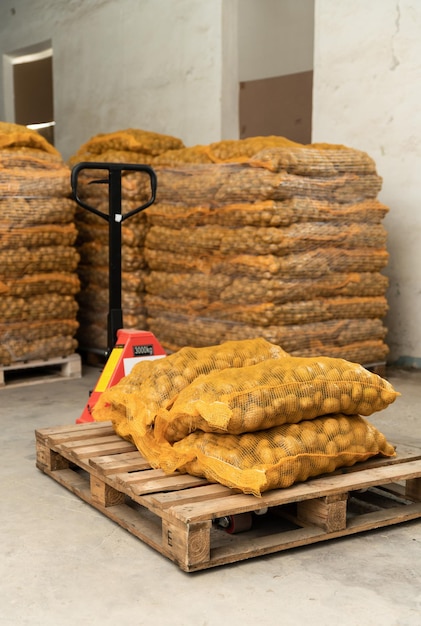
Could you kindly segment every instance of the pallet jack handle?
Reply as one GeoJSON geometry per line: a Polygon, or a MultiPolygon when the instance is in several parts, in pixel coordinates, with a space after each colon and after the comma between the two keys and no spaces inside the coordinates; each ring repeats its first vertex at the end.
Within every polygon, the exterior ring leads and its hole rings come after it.
{"type": "Polygon", "coordinates": [[[71,174],[71,183],[73,198],[79,206],[104,219],[109,223],[109,307],[107,328],[108,336],[107,357],[109,356],[116,342],[117,336],[117,331],[123,328],[123,316],[121,302],[121,276],[122,272],[121,265],[121,247],[122,241],[121,228],[122,222],[147,208],[154,203],[156,196],[157,180],[155,172],[150,166],[139,164],[95,162],[80,162],[73,167],[71,174]],[[108,172],[108,177],[101,179],[93,180],[88,184],[108,184],[109,192],[109,213],[105,213],[89,205],[80,198],[78,192],[78,186],[79,174],[84,170],[104,170],[108,172]],[[144,172],[149,176],[151,193],[149,200],[140,206],[126,213],[122,213],[122,174],[126,171],[144,172]]]}

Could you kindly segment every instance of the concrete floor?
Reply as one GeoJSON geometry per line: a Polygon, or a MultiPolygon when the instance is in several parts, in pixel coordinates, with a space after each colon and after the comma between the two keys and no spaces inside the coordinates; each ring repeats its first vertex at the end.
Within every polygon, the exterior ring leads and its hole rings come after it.
{"type": "MultiPolygon", "coordinates": [[[[0,625],[58,626],[91,624],[116,625],[202,626],[280,624],[284,626],[318,625],[365,626],[419,626],[421,622],[421,520],[238,563],[193,574],[183,573],[176,565],[134,537],[35,468],[35,429],[75,423],[99,374],[99,369],[85,366],[82,378],[0,390],[2,465],[0,592],[0,625]]],[[[384,412],[369,418],[391,441],[398,442],[405,438],[421,444],[421,371],[389,370],[388,378],[402,396],[384,412]]]]}

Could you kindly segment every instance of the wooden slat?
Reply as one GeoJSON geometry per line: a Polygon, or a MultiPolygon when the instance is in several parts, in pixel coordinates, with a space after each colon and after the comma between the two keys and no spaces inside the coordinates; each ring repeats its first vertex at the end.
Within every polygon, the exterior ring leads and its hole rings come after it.
{"type": "Polygon", "coordinates": [[[92,468],[100,474],[108,475],[121,473],[124,472],[128,473],[138,470],[150,469],[150,463],[142,457],[136,449],[136,451],[111,455],[100,456],[90,459],[90,464],[92,468]]]}
{"type": "MultiPolygon", "coordinates": [[[[307,482],[296,484],[286,490],[279,489],[263,493],[261,498],[240,494],[218,499],[218,515],[223,516],[257,510],[267,507],[283,505],[319,497],[338,494],[360,489],[365,489],[371,486],[386,484],[395,480],[414,478],[421,475],[421,459],[413,461],[346,474],[313,479],[307,482]]],[[[214,507],[212,503],[206,501],[172,507],[172,513],[176,518],[185,523],[189,523],[211,518],[214,513],[214,507]]]]}

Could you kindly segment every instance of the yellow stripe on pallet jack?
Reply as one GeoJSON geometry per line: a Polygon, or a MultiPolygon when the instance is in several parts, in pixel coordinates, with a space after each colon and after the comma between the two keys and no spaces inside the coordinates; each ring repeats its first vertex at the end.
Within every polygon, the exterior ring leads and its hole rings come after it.
{"type": "Polygon", "coordinates": [[[119,346],[115,346],[112,351],[106,363],[103,371],[100,377],[94,390],[96,392],[101,392],[105,391],[108,387],[109,383],[124,349],[124,345],[119,346]]]}

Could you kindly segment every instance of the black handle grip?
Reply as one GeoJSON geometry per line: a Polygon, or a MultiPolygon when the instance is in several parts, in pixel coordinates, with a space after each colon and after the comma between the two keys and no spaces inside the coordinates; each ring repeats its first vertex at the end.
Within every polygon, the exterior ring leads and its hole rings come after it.
{"type": "MultiPolygon", "coordinates": [[[[156,173],[150,166],[142,164],[116,163],[94,162],[80,162],[73,167],[71,174],[71,185],[74,200],[82,207],[108,221],[109,221],[109,215],[91,206],[82,200],[78,194],[78,180],[80,172],[87,169],[108,171],[109,175],[107,179],[95,180],[90,183],[109,184],[109,195],[111,199],[114,195],[112,187],[115,181],[119,187],[121,191],[121,173],[124,171],[134,171],[147,173],[150,179],[151,189],[151,195],[148,201],[142,205],[126,213],[122,214],[120,220],[121,222],[145,209],[155,202],[156,197],[157,181],[156,173]]],[[[121,206],[114,207],[114,213],[121,212],[121,206]]],[[[121,196],[117,191],[117,196],[121,205],[121,196]]]]}

